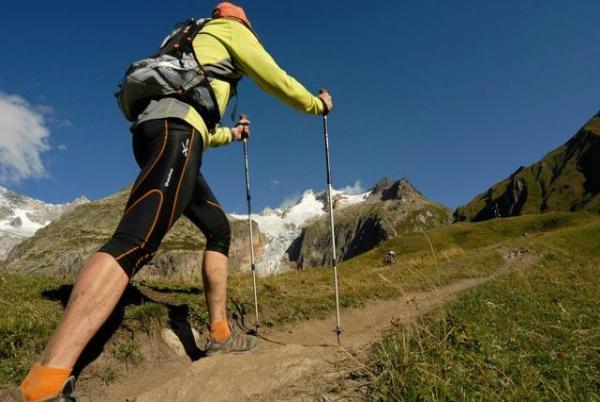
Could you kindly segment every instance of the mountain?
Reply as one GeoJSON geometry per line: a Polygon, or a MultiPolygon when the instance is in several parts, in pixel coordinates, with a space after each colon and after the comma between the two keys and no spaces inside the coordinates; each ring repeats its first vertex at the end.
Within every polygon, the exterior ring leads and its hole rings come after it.
{"type": "MultiPolygon", "coordinates": [[[[258,227],[268,240],[261,256],[257,259],[256,266],[258,274],[262,276],[285,271],[296,267],[296,264],[291,262],[288,256],[288,250],[301,235],[303,228],[319,218],[325,216],[327,212],[327,196],[325,191],[316,192],[312,190],[306,190],[300,198],[295,203],[275,209],[267,208],[257,215],[252,215],[253,221],[257,222],[258,227]]],[[[368,198],[370,192],[359,194],[342,190],[333,190],[334,206],[338,208],[363,202],[368,198]]],[[[232,215],[238,219],[247,219],[243,215],[232,215]]]]}
{"type": "MultiPolygon", "coordinates": [[[[372,249],[387,239],[406,233],[424,230],[450,222],[450,211],[443,206],[429,201],[405,179],[395,180],[385,178],[378,183],[368,192],[361,195],[359,199],[346,197],[342,194],[336,194],[334,198],[334,210],[337,256],[340,261],[347,259],[372,249]]],[[[299,237],[292,243],[287,251],[290,260],[299,268],[321,266],[330,264],[332,259],[330,224],[328,216],[321,216],[304,227],[299,237]]]]}
{"type": "Polygon", "coordinates": [[[481,221],[497,217],[507,217],[528,214],[536,214],[553,211],[566,211],[587,210],[600,213],[600,112],[593,117],[566,143],[545,156],[539,161],[528,167],[520,167],[509,177],[476,197],[466,205],[458,208],[454,214],[455,221],[481,221]]]}
{"type": "MultiPolygon", "coordinates": [[[[449,210],[426,199],[405,180],[384,179],[368,192],[358,194],[344,190],[334,190],[333,194],[339,252],[342,259],[359,254],[398,234],[428,228],[449,222],[449,210]]],[[[24,273],[41,273],[53,275],[76,274],[90,256],[112,235],[127,200],[128,188],[121,192],[103,199],[78,206],[38,231],[34,236],[15,247],[7,257],[6,270],[24,273]]],[[[263,276],[300,267],[325,265],[330,257],[326,191],[307,190],[296,202],[276,209],[267,208],[259,214],[253,214],[252,219],[255,236],[254,245],[258,274],[263,276]]],[[[197,277],[206,240],[187,218],[181,218],[165,238],[153,260],[138,274],[137,279],[166,278],[184,280],[197,277]]],[[[234,272],[250,270],[247,216],[232,214],[229,217],[232,229],[232,244],[230,250],[230,270],[234,272]]]]}
{"type": "MultiPolygon", "coordinates": [[[[119,221],[129,195],[129,187],[120,192],[105,198],[78,206],[38,231],[34,236],[15,247],[10,253],[6,262],[6,270],[22,273],[40,273],[52,275],[71,275],[77,273],[90,256],[112,235],[119,221]]],[[[205,242],[205,238],[186,217],[178,220],[163,242],[155,257],[138,275],[139,279],[166,278],[185,280],[198,276],[205,242]]],[[[249,265],[248,248],[248,231],[247,222],[235,220],[232,224],[232,241],[230,253],[230,268],[235,271],[249,265]]],[[[254,244],[256,252],[259,256],[264,240],[254,223],[256,234],[254,244]]]]}
{"type": "Polygon", "coordinates": [[[50,204],[17,193],[0,186],[0,260],[4,260],[12,248],[21,242],[35,234],[37,230],[45,226],[63,214],[71,210],[78,205],[88,202],[85,197],[80,197],[69,203],[61,204],[50,204]]]}

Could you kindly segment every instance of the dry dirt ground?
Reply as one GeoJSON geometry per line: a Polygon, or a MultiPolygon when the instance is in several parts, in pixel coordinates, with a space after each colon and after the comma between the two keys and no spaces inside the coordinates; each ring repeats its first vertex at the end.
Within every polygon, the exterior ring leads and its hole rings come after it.
{"type": "MultiPolygon", "coordinates": [[[[269,401],[358,400],[363,398],[360,390],[349,387],[339,388],[340,380],[348,371],[359,368],[369,346],[381,339],[393,325],[412,320],[445,304],[466,290],[477,286],[505,273],[528,268],[534,264],[537,258],[531,252],[509,250],[506,254],[506,263],[492,276],[475,279],[463,279],[428,292],[408,293],[397,299],[367,303],[363,308],[343,309],[341,315],[343,334],[339,347],[333,329],[335,325],[334,318],[308,321],[284,328],[262,330],[258,351],[252,354],[240,355],[225,355],[206,357],[193,362],[183,358],[159,362],[144,362],[145,366],[119,377],[118,381],[108,386],[81,384],[79,392],[82,401],[123,401],[150,402],[183,401],[269,401]]],[[[166,347],[158,340],[153,340],[158,349],[166,347]]]]}

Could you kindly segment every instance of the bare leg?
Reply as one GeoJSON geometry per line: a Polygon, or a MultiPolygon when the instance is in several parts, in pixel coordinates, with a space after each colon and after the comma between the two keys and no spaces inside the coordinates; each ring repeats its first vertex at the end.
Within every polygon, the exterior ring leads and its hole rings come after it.
{"type": "Polygon", "coordinates": [[[257,338],[237,333],[237,331],[231,331],[227,320],[226,301],[227,279],[228,274],[227,267],[228,258],[224,255],[218,252],[212,251],[206,251],[202,269],[205,294],[211,322],[210,329],[210,339],[205,352],[208,356],[219,353],[227,353],[234,352],[243,353],[252,351],[257,348],[257,338]]]}
{"type": "Polygon", "coordinates": [[[227,269],[228,257],[218,252],[212,251],[206,251],[204,257],[202,268],[202,274],[206,301],[209,313],[211,323],[227,319],[226,304],[226,297],[227,279],[228,273],[227,269]]]}
{"type": "Polygon", "coordinates": [[[48,345],[41,358],[41,364],[56,367],[72,368],[87,344],[110,315],[120,299],[129,281],[128,277],[121,267],[111,255],[99,252],[93,255],[79,274],[63,316],[48,345]]]}

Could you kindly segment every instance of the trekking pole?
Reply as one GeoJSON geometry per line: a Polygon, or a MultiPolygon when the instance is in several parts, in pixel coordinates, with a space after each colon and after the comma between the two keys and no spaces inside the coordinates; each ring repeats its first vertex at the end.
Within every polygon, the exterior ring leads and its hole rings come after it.
{"type": "MultiPolygon", "coordinates": [[[[244,134],[243,139],[244,160],[245,172],[246,189],[247,209],[249,230],[250,246],[250,250],[251,266],[253,285],[255,312],[255,329],[256,335],[258,335],[259,329],[258,300],[257,297],[256,274],[255,259],[253,244],[253,231],[251,215],[252,212],[251,207],[250,183],[248,154],[248,147],[247,142],[248,136],[244,134]]],[[[239,119],[245,118],[247,120],[248,116],[243,114],[239,119]]]]}
{"type": "MultiPolygon", "coordinates": [[[[338,345],[341,344],[340,338],[341,334],[339,300],[337,266],[336,245],[334,223],[334,219],[332,199],[332,184],[330,164],[329,147],[328,124],[328,117],[326,112],[323,116],[323,125],[325,149],[326,165],[327,183],[328,187],[327,191],[328,199],[332,245],[333,266],[336,310],[336,329],[335,329],[338,345]]],[[[326,93],[328,90],[322,89],[319,93],[326,93]]]]}

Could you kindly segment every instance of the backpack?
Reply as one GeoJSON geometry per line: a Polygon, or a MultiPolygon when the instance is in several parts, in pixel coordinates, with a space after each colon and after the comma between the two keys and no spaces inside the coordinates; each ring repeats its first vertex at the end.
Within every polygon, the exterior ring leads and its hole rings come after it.
{"type": "Polygon", "coordinates": [[[196,35],[210,19],[196,19],[192,18],[176,25],[174,29],[163,41],[157,53],[150,57],[137,61],[129,66],[115,96],[122,112],[129,121],[135,121],[152,100],[157,100],[168,97],[174,97],[194,107],[202,117],[210,131],[220,122],[221,116],[214,92],[209,82],[208,75],[196,57],[193,49],[192,42],[196,35]]]}

